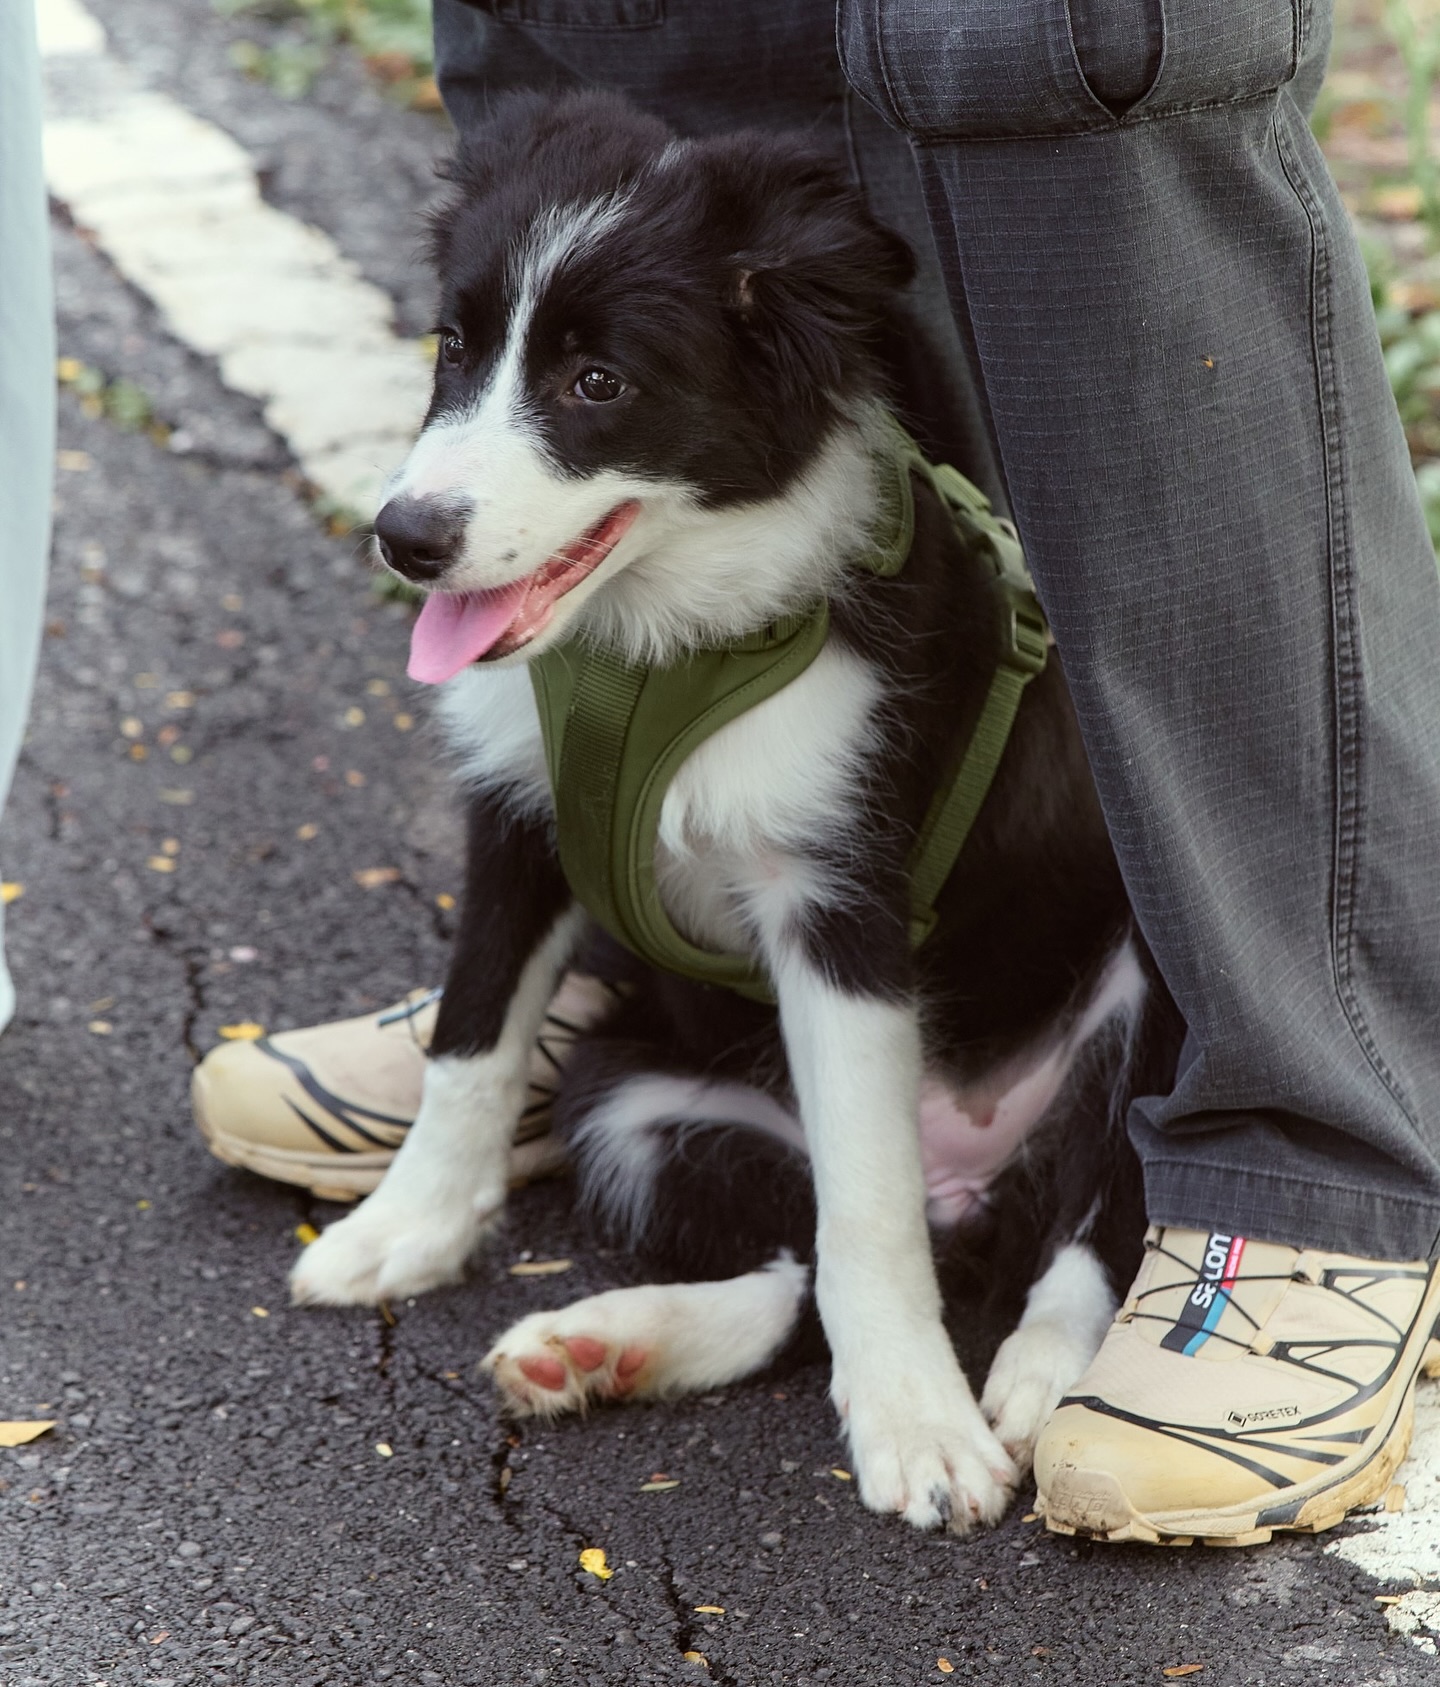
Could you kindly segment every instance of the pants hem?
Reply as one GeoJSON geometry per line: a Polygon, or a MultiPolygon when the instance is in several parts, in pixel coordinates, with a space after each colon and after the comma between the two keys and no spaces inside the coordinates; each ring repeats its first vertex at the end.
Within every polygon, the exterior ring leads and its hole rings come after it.
{"type": "Polygon", "coordinates": [[[1148,1160],[1144,1168],[1147,1213],[1152,1223],[1207,1230],[1220,1226],[1255,1239],[1304,1248],[1326,1249],[1374,1259],[1407,1260],[1440,1255],[1440,1207],[1431,1201],[1353,1185],[1279,1176],[1247,1168],[1181,1160],[1148,1160]]]}

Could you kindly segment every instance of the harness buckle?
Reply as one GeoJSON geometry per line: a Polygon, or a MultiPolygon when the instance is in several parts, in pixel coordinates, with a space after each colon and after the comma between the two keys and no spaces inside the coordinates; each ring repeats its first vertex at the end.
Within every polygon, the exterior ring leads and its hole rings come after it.
{"type": "Polygon", "coordinates": [[[1029,678],[1042,673],[1048,661],[1048,626],[1038,602],[1030,589],[1007,575],[1000,575],[996,583],[1003,599],[1002,660],[1029,678]]]}

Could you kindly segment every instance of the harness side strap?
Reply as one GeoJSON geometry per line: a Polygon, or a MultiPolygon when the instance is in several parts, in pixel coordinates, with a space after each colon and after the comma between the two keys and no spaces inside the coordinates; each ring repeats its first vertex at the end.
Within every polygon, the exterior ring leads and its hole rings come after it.
{"type": "Polygon", "coordinates": [[[954,777],[942,785],[920,829],[911,855],[910,937],[915,948],[928,939],[937,921],[935,903],[957,861],[998,771],[1026,685],[1045,668],[1048,652],[1045,620],[1033,593],[1007,570],[997,574],[995,584],[1002,620],[1002,645],[999,661],[976,726],[954,777]]]}

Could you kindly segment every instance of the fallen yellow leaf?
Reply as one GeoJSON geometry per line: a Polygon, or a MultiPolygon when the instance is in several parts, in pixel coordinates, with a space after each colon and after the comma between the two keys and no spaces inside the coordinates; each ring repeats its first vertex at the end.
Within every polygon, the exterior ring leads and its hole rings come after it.
{"type": "Polygon", "coordinates": [[[294,1233],[296,1237],[303,1245],[308,1246],[318,1239],[319,1232],[311,1224],[303,1223],[296,1227],[294,1233]]]}
{"type": "Polygon", "coordinates": [[[693,1608],[697,1614],[726,1614],[726,1608],[718,1605],[700,1605],[693,1608]]]}
{"type": "Polygon", "coordinates": [[[296,829],[296,838],[302,841],[311,841],[318,835],[319,827],[315,823],[307,822],[296,829]]]}
{"type": "Polygon", "coordinates": [[[55,1427],[55,1420],[31,1421],[14,1420],[0,1422],[0,1447],[16,1447],[29,1443],[55,1427]]]}
{"type": "Polygon", "coordinates": [[[348,727],[357,727],[364,724],[366,716],[362,708],[351,705],[344,713],[343,720],[348,727]]]}
{"type": "Polygon", "coordinates": [[[388,1443],[380,1442],[375,1444],[375,1450],[377,1454],[383,1458],[389,1458],[393,1456],[393,1449],[388,1443]]]}
{"type": "Polygon", "coordinates": [[[444,911],[449,911],[454,909],[456,905],[456,898],[449,893],[442,892],[436,895],[435,900],[437,906],[444,911]]]}
{"type": "Polygon", "coordinates": [[[547,1276],[563,1273],[572,1268],[573,1262],[568,1259],[557,1259],[540,1261],[521,1261],[514,1264],[509,1268],[510,1274],[518,1276],[547,1276]]]}
{"type": "Polygon", "coordinates": [[[85,366],[79,359],[67,356],[57,359],[56,370],[57,379],[63,384],[70,384],[76,381],[83,374],[85,366]]]}
{"type": "Polygon", "coordinates": [[[110,1035],[114,1029],[111,1022],[98,1018],[88,1022],[87,1028],[92,1034],[101,1035],[110,1035]]]}
{"type": "Polygon", "coordinates": [[[1197,1662],[1163,1668],[1162,1673],[1166,1678],[1176,1678],[1188,1676],[1202,1671],[1204,1667],[1203,1663],[1197,1662]]]}
{"type": "Polygon", "coordinates": [[[401,876],[400,868],[391,866],[355,870],[352,874],[353,880],[362,888],[369,890],[398,881],[401,876]]]}
{"type": "Polygon", "coordinates": [[[7,905],[19,899],[24,893],[24,887],[22,883],[10,881],[0,883],[0,905],[7,905]]]}
{"type": "Polygon", "coordinates": [[[684,1661],[697,1664],[708,1669],[708,1660],[703,1653],[693,1650],[688,1650],[683,1653],[684,1661]]]}
{"type": "Polygon", "coordinates": [[[848,1471],[840,1467],[831,1467],[830,1474],[840,1480],[848,1482],[853,1480],[852,1474],[848,1471]]]}
{"type": "Polygon", "coordinates": [[[236,1024],[218,1027],[218,1035],[223,1039],[229,1041],[255,1041],[266,1035],[264,1026],[255,1022],[241,1022],[236,1024]]]}
{"type": "Polygon", "coordinates": [[[252,1314],[259,1318],[269,1318],[269,1310],[258,1305],[251,1308],[252,1314]]]}
{"type": "Polygon", "coordinates": [[[640,1485],[639,1491],[643,1493],[667,1491],[676,1488],[681,1485],[679,1479],[671,1479],[669,1480],[651,1480],[640,1485]]]}
{"type": "Polygon", "coordinates": [[[579,1563],[582,1570],[602,1580],[611,1579],[615,1572],[607,1567],[605,1550],[596,1546],[582,1550],[579,1554],[579,1563]]]}
{"type": "Polygon", "coordinates": [[[159,873],[167,874],[175,871],[176,863],[172,858],[166,855],[151,855],[147,860],[146,864],[148,868],[159,873]]]}
{"type": "Polygon", "coordinates": [[[942,1656],[937,1659],[937,1667],[941,1672],[946,1674],[953,1673],[954,1665],[947,1657],[942,1656]]]}

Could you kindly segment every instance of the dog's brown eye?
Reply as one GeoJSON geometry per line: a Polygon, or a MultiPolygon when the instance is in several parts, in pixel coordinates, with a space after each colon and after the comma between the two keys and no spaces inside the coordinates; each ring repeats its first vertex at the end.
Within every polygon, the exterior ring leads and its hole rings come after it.
{"type": "Polygon", "coordinates": [[[625,390],[624,383],[608,371],[598,368],[591,368],[584,371],[576,381],[572,390],[577,396],[594,403],[608,403],[619,397],[625,390]]]}
{"type": "Polygon", "coordinates": [[[453,330],[442,330],[439,337],[439,345],[440,355],[443,361],[450,364],[457,364],[463,361],[465,354],[465,346],[461,335],[453,330]]]}

